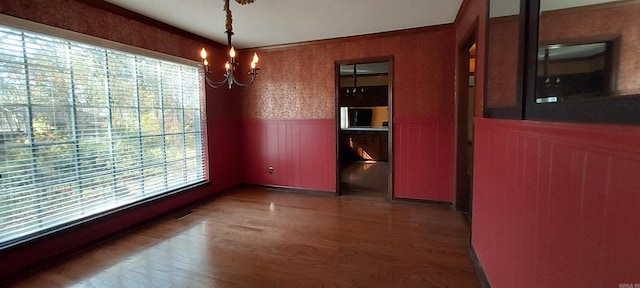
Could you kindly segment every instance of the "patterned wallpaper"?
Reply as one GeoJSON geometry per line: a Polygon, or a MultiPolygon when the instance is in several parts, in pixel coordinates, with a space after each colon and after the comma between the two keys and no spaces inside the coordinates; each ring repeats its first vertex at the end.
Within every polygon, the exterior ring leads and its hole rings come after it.
{"type": "MultiPolygon", "coordinates": [[[[400,33],[372,37],[348,38],[343,41],[331,41],[279,50],[259,51],[261,72],[253,88],[241,91],[242,115],[243,119],[325,119],[334,118],[335,104],[335,61],[390,56],[394,56],[394,87],[392,99],[395,118],[430,118],[453,117],[454,96],[455,42],[455,31],[453,25],[444,25],[416,31],[412,33],[400,33]]],[[[254,51],[240,51],[247,57],[254,51]]],[[[242,63],[249,62],[246,58],[242,63]]]]}

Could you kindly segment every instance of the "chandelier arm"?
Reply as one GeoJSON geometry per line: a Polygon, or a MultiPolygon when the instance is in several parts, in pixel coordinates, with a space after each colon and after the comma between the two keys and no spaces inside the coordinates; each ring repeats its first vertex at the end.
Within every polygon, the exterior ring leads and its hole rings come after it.
{"type": "Polygon", "coordinates": [[[226,78],[222,81],[214,81],[208,77],[210,73],[206,73],[205,76],[206,83],[210,86],[214,88],[218,88],[221,87],[228,82],[228,81],[230,79],[226,78]]]}
{"type": "Polygon", "coordinates": [[[251,75],[251,79],[250,81],[246,83],[241,83],[239,82],[234,78],[232,82],[240,87],[245,88],[252,86],[256,78],[258,72],[256,71],[248,73],[251,75]]]}

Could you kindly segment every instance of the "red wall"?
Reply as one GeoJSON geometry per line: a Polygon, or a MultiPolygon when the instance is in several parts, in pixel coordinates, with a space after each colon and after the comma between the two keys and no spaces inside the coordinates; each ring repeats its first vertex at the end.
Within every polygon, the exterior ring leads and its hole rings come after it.
{"type": "Polygon", "coordinates": [[[404,119],[396,120],[394,126],[394,139],[396,147],[394,151],[394,188],[396,197],[414,199],[448,202],[453,202],[453,121],[449,119],[417,119],[404,119]]]}
{"type": "Polygon", "coordinates": [[[477,119],[477,128],[472,242],[493,287],[617,287],[621,283],[640,283],[640,218],[638,214],[640,208],[640,128],[634,127],[477,119]]]}
{"type": "MultiPolygon", "coordinates": [[[[399,132],[393,135],[394,154],[394,192],[396,197],[435,200],[452,202],[452,171],[441,167],[450,167],[453,160],[453,117],[454,51],[455,31],[452,24],[403,32],[325,41],[283,48],[258,50],[260,57],[261,74],[252,89],[242,90],[242,113],[245,132],[245,181],[254,184],[283,186],[316,190],[335,191],[335,81],[334,62],[341,60],[392,56],[394,60],[392,107],[393,111],[392,126],[399,132]],[[314,146],[306,148],[315,151],[310,154],[290,150],[306,141],[314,146]],[[285,163],[284,167],[276,167],[273,176],[267,173],[268,162],[285,163]],[[321,174],[300,176],[299,171],[310,168],[304,166],[316,166],[313,171],[321,174]],[[275,142],[280,148],[274,149],[275,142]]],[[[250,51],[240,51],[245,55],[251,55],[250,51]]]]}
{"type": "Polygon", "coordinates": [[[310,120],[247,120],[243,122],[244,131],[243,138],[244,164],[245,182],[273,186],[296,187],[320,191],[331,191],[335,189],[335,161],[325,161],[335,159],[335,125],[333,119],[314,119],[310,120]],[[268,166],[274,167],[273,175],[268,173],[268,166]]]}
{"type": "MultiPolygon", "coordinates": [[[[206,167],[211,184],[184,192],[153,203],[124,212],[115,214],[83,225],[44,237],[32,242],[0,251],[0,280],[14,272],[103,238],[182,206],[204,198],[240,183],[242,179],[241,149],[234,140],[241,137],[240,109],[238,96],[226,90],[214,90],[208,87],[206,101],[206,114],[202,124],[208,140],[208,162],[206,167]]],[[[62,0],[53,1],[47,0],[1,0],[0,5],[0,13],[9,15],[126,44],[156,51],[188,59],[199,60],[199,50],[203,45],[218,59],[225,57],[226,51],[217,44],[173,29],[169,31],[149,23],[153,22],[141,18],[134,20],[127,17],[88,5],[84,1],[62,0]]]]}

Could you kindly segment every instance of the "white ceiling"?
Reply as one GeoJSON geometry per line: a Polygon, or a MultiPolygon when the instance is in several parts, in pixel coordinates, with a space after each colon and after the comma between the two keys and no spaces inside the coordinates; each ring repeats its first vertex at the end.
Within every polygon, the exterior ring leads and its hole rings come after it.
{"type": "MultiPolygon", "coordinates": [[[[453,23],[463,0],[257,0],[252,4],[242,6],[234,1],[230,0],[233,17],[233,44],[238,48],[250,48],[359,35],[444,24],[453,23]]],[[[224,0],[105,0],[111,3],[226,45],[224,0]]]]}
{"type": "MultiPolygon", "coordinates": [[[[612,2],[622,1],[624,0],[541,0],[540,5],[540,11],[546,11],[577,7],[612,2]]],[[[498,17],[515,15],[519,15],[520,5],[520,1],[510,0],[490,0],[490,17],[498,17]]]]}

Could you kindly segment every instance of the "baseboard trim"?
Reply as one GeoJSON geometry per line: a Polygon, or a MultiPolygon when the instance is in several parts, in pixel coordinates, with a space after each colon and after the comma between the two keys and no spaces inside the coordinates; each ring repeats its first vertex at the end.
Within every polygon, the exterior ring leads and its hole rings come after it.
{"type": "Polygon", "coordinates": [[[484,288],[490,288],[491,286],[485,273],[483,269],[479,259],[473,246],[470,243],[469,248],[469,253],[474,266],[479,279],[481,283],[481,287],[484,288]]]}
{"type": "Polygon", "coordinates": [[[250,187],[263,188],[263,189],[276,191],[294,193],[299,193],[311,195],[328,196],[336,196],[335,192],[319,190],[306,189],[302,188],[297,188],[285,186],[269,185],[247,184],[243,184],[242,187],[250,187]]]}
{"type": "Polygon", "coordinates": [[[394,197],[393,200],[395,202],[409,202],[426,204],[430,204],[440,206],[453,207],[453,203],[452,202],[442,201],[433,200],[421,199],[408,198],[394,197]]]}

